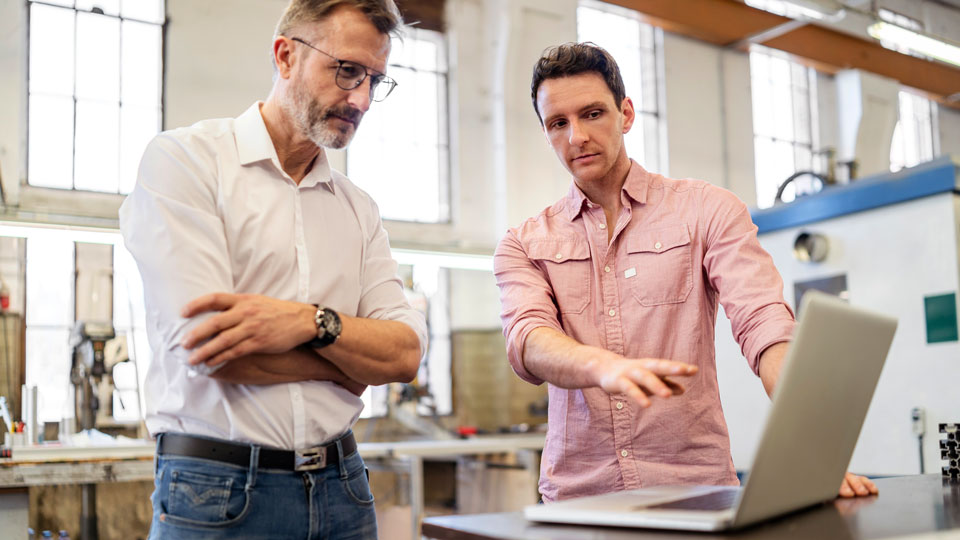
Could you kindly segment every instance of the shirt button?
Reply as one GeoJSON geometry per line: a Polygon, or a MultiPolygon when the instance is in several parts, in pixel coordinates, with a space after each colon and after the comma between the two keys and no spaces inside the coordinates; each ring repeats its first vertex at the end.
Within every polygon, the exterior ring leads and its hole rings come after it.
{"type": "Polygon", "coordinates": [[[659,250],[662,246],[663,245],[659,242],[656,242],[654,247],[659,250]]]}
{"type": "Polygon", "coordinates": [[[563,256],[562,253],[557,253],[555,256],[556,259],[562,259],[563,256]]]}
{"type": "Polygon", "coordinates": [[[614,309],[610,309],[608,312],[609,316],[615,316],[616,313],[614,309]]]}
{"type": "Polygon", "coordinates": [[[620,455],[625,458],[626,457],[628,456],[628,452],[625,450],[621,450],[620,455]]]}
{"type": "Polygon", "coordinates": [[[600,229],[605,229],[606,227],[607,226],[603,223],[602,223],[598,225],[600,229]]]}
{"type": "Polygon", "coordinates": [[[605,266],[604,269],[605,272],[609,273],[611,270],[610,266],[605,266]]]}
{"type": "Polygon", "coordinates": [[[623,403],[621,402],[617,402],[616,407],[619,410],[623,409],[623,403]]]}

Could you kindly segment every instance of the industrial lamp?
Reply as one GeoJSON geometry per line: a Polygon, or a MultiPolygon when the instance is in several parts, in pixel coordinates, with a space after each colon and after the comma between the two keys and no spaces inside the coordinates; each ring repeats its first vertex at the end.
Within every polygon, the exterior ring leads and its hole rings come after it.
{"type": "Polygon", "coordinates": [[[947,42],[940,38],[936,38],[883,21],[879,21],[868,27],[868,33],[877,40],[886,41],[924,56],[932,58],[960,67],[960,46],[947,42]]]}

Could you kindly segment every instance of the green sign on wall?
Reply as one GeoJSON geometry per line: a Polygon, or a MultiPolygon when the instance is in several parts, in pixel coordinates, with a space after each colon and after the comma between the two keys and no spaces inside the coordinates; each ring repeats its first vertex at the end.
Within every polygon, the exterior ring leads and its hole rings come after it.
{"type": "Polygon", "coordinates": [[[932,343],[958,341],[957,309],[955,293],[924,297],[927,343],[932,343]]]}

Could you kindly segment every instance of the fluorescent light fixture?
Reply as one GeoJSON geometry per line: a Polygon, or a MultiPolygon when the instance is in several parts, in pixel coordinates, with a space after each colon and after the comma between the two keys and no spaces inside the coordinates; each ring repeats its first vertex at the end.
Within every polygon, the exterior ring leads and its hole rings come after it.
{"type": "Polygon", "coordinates": [[[914,52],[924,56],[932,58],[960,67],[960,47],[936,38],[900,27],[889,23],[880,21],[868,27],[868,34],[882,42],[887,42],[914,52]]]}
{"type": "Polygon", "coordinates": [[[803,19],[834,22],[844,17],[845,12],[842,4],[836,0],[746,0],[747,5],[786,17],[797,19],[803,19]]]}
{"type": "Polygon", "coordinates": [[[0,221],[0,237],[16,237],[29,239],[34,238],[68,238],[73,241],[77,242],[118,245],[122,245],[122,238],[119,231],[48,224],[26,224],[18,222],[0,221]]]}
{"type": "Polygon", "coordinates": [[[840,18],[845,14],[842,4],[835,0],[785,0],[785,3],[791,4],[803,15],[820,20],[840,18]]]}
{"type": "MultiPolygon", "coordinates": [[[[76,242],[107,244],[122,246],[123,241],[119,231],[81,227],[34,223],[27,224],[9,221],[0,221],[0,237],[39,238],[67,238],[76,242]]],[[[436,251],[400,248],[392,248],[392,255],[399,264],[412,265],[426,265],[444,268],[493,272],[493,255],[436,251]]]]}

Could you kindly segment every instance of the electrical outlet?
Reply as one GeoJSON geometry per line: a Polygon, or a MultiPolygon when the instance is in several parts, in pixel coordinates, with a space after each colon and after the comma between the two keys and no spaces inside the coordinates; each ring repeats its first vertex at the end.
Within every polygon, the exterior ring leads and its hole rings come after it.
{"type": "Polygon", "coordinates": [[[914,407],[911,412],[912,433],[917,436],[922,436],[925,432],[925,410],[921,407],[914,407]]]}

